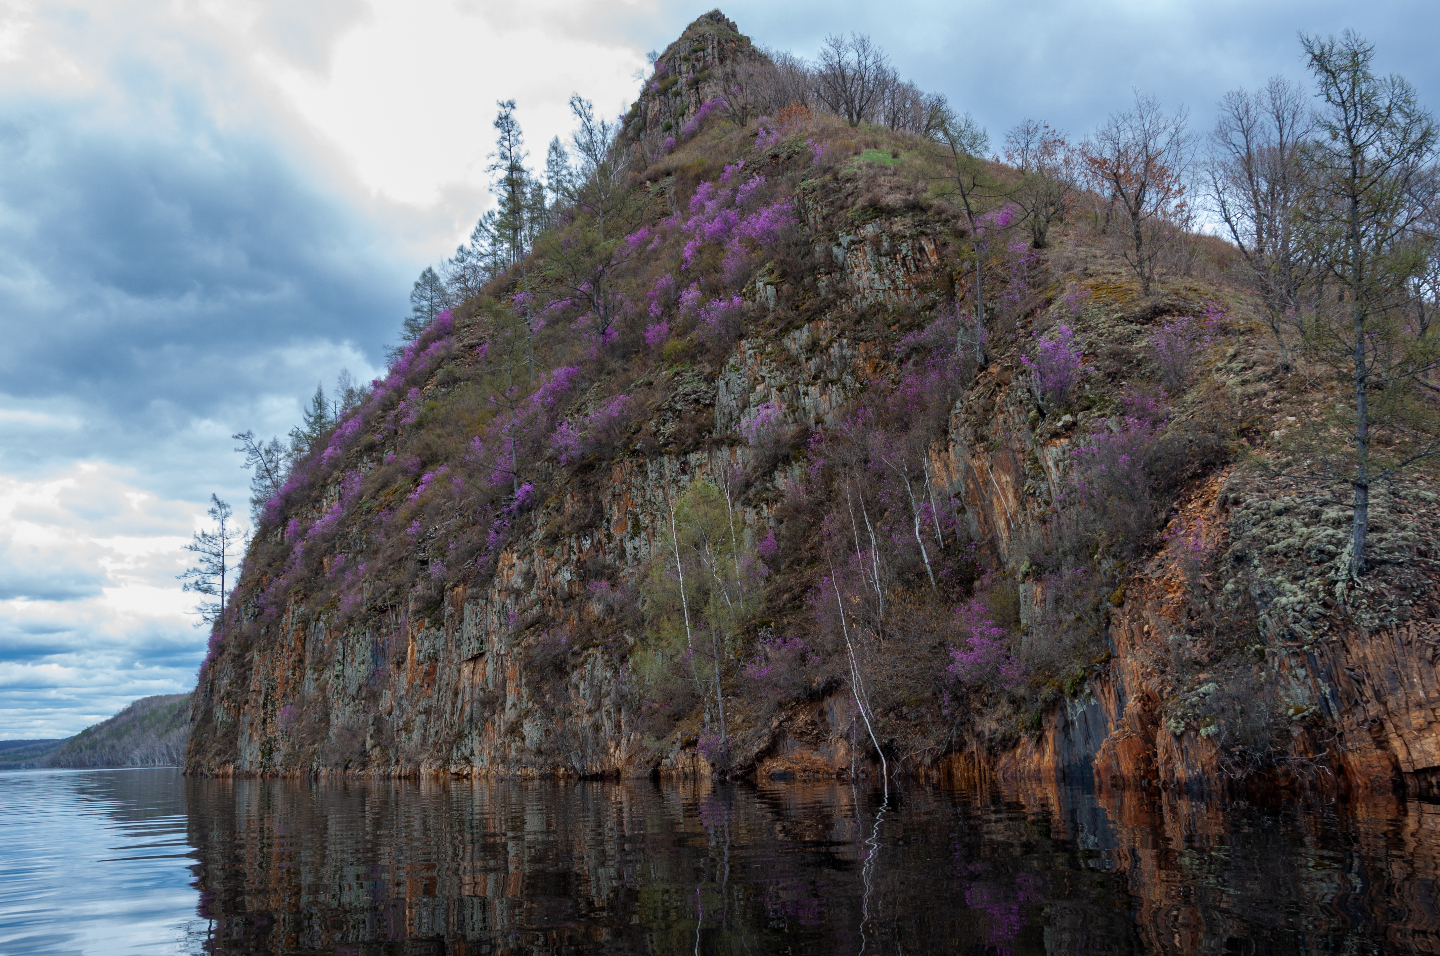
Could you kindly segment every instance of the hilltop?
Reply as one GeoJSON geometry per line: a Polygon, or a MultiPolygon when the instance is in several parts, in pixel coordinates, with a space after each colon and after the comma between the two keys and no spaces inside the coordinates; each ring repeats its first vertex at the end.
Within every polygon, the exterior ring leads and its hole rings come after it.
{"type": "Polygon", "coordinates": [[[1432,662],[1440,631],[1440,504],[1423,472],[1401,477],[1370,501],[1374,563],[1358,583],[1348,571],[1346,485],[1295,476],[1326,409],[1345,400],[1344,382],[1313,365],[1287,371],[1254,291],[1236,279],[1237,250],[1210,236],[1182,236],[1147,274],[1116,243],[1113,200],[1078,187],[1046,224],[1013,199],[1034,173],[935,135],[941,102],[912,90],[876,124],[797,99],[773,107],[788,74],[718,12],[701,17],[659,56],[639,98],[523,249],[417,328],[386,373],[313,438],[260,507],[258,528],[199,680],[186,771],[213,774],[338,772],[538,775],[916,773],[1198,788],[1308,785],[1367,791],[1427,786],[1440,761],[1432,662]]]}

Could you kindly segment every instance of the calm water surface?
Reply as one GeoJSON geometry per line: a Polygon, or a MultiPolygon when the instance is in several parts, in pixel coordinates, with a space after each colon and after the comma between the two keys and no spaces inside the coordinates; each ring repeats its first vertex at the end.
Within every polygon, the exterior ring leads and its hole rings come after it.
{"type": "Polygon", "coordinates": [[[0,953],[350,953],[354,954],[605,953],[1341,953],[1440,952],[1440,807],[1398,802],[1344,815],[1325,810],[1230,808],[1195,803],[1108,803],[1077,790],[1026,800],[924,787],[904,787],[883,807],[878,794],[836,783],[747,786],[381,781],[320,782],[187,780],[163,771],[37,771],[0,774],[0,953]]]}

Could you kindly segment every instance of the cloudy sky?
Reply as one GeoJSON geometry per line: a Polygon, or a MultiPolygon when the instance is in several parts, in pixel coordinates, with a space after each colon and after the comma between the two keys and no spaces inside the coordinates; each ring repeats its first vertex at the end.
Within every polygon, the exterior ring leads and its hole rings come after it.
{"type": "MultiPolygon", "coordinates": [[[[533,156],[568,129],[566,101],[574,90],[615,114],[633,99],[647,50],[662,48],[707,6],[652,0],[136,0],[0,0],[0,738],[68,736],[140,696],[189,690],[205,643],[175,579],[213,491],[245,511],[246,481],[230,433],[284,434],[319,380],[330,385],[343,367],[367,381],[396,335],[414,276],[451,252],[489,203],[485,171],[496,99],[515,97],[533,156]]],[[[756,43],[812,55],[830,31],[869,32],[903,73],[977,116],[996,135],[1029,116],[1081,135],[1143,88],[1208,129],[1219,95],[1279,73],[1304,78],[1295,33],[1357,30],[1378,44],[1381,69],[1407,75],[1429,105],[1440,106],[1440,72],[1428,54],[1440,17],[1433,2],[1042,0],[1020,5],[945,0],[878,3],[742,1],[722,8],[756,43]]]]}

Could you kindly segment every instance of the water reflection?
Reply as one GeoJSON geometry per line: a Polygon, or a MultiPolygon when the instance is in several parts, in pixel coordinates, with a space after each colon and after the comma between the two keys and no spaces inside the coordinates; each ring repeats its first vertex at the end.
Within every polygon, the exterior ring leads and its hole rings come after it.
{"type": "Polygon", "coordinates": [[[1440,817],[1422,804],[1389,807],[1380,819],[1183,804],[1105,807],[1083,792],[1025,802],[924,787],[891,792],[889,803],[844,784],[762,786],[654,785],[647,783],[190,781],[191,835],[202,860],[203,911],[214,919],[215,953],[820,953],[1433,952],[1440,943],[1434,891],[1440,817]]]}
{"type": "Polygon", "coordinates": [[[1440,951],[1440,808],[1420,803],[1371,804],[1342,813],[1323,808],[1265,810],[1176,800],[1100,799],[1083,792],[981,794],[930,787],[892,788],[889,800],[846,784],[746,785],[522,782],[182,780],[176,771],[41,771],[0,774],[0,953],[657,953],[917,954],[922,953],[1399,953],[1440,951]]]}

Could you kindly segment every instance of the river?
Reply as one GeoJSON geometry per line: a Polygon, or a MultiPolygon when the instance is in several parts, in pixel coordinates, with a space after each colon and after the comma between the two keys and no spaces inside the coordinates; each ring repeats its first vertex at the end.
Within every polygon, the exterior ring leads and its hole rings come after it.
{"type": "Polygon", "coordinates": [[[909,785],[892,788],[887,804],[877,792],[836,782],[751,784],[384,780],[186,780],[176,770],[15,771],[0,774],[0,954],[307,953],[395,954],[728,953],[847,954],[996,953],[1393,953],[1440,952],[1440,806],[1402,800],[1349,812],[1326,806],[1261,808],[1169,799],[1107,801],[1077,789],[1027,796],[909,785]]]}

